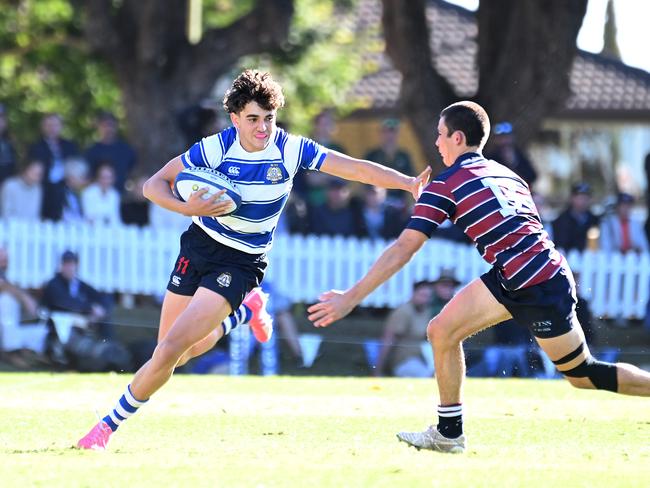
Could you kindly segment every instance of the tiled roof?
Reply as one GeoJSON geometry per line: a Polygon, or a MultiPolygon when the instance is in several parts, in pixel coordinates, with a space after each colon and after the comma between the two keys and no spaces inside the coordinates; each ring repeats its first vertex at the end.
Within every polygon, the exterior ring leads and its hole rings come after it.
{"type": "MultiPolygon", "coordinates": [[[[620,117],[646,115],[650,112],[650,73],[625,65],[621,62],[579,50],[570,75],[572,94],[561,114],[565,116],[615,114],[620,117]]],[[[478,71],[474,61],[478,50],[475,13],[441,0],[428,0],[427,17],[431,33],[431,48],[435,56],[435,66],[438,72],[447,79],[460,97],[472,97],[478,88],[478,71]]],[[[379,68],[377,72],[363,78],[352,91],[352,96],[363,98],[372,109],[394,109],[397,104],[402,75],[394,68],[386,55],[378,54],[375,61],[379,68]]],[[[361,0],[358,15],[366,25],[381,22],[381,0],[361,0]]]]}

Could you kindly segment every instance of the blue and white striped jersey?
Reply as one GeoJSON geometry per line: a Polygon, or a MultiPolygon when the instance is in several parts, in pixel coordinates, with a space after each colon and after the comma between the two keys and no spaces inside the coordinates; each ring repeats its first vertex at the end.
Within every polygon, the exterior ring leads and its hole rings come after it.
{"type": "Polygon", "coordinates": [[[328,152],[326,148],[307,138],[290,134],[279,128],[271,135],[270,142],[264,150],[252,153],[245,151],[240,144],[237,130],[232,126],[218,133],[203,139],[192,146],[181,158],[185,167],[207,167],[216,169],[235,182],[242,196],[242,204],[236,213],[223,217],[193,217],[193,221],[200,226],[215,240],[230,247],[252,254],[259,254],[268,252],[272,246],[273,234],[292,187],[294,177],[300,169],[319,170],[328,152]]]}

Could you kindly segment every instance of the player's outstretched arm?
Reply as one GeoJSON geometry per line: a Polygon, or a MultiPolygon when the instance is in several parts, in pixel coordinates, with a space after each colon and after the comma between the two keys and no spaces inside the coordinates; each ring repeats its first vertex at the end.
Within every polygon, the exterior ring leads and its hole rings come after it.
{"type": "Polygon", "coordinates": [[[225,191],[221,191],[216,193],[207,199],[203,199],[203,195],[207,192],[207,188],[203,188],[193,193],[186,203],[175,197],[171,189],[177,176],[184,168],[181,157],[177,156],[171,160],[157,172],[147,180],[143,188],[143,193],[145,197],[154,203],[168,210],[176,212],[186,216],[209,216],[216,217],[221,215],[228,210],[229,202],[218,202],[219,198],[225,191]]]}
{"type": "Polygon", "coordinates": [[[335,151],[329,151],[321,167],[321,171],[335,176],[376,186],[392,189],[401,189],[410,192],[417,201],[424,187],[428,184],[432,168],[428,167],[416,177],[409,176],[380,164],[365,160],[357,159],[335,151]]]}
{"type": "Polygon", "coordinates": [[[389,246],[375,262],[364,277],[359,280],[354,286],[344,292],[333,290],[323,293],[319,298],[320,302],[308,307],[308,319],[317,327],[325,327],[344,317],[367,296],[404,266],[421,247],[428,238],[424,233],[410,229],[405,229],[396,241],[389,246]]]}

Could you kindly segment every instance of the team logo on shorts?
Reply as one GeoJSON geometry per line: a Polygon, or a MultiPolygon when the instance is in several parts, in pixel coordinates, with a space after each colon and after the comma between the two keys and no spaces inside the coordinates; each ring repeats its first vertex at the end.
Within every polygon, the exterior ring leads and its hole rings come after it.
{"type": "Polygon", "coordinates": [[[284,178],[283,177],[282,171],[278,165],[271,165],[271,166],[268,170],[265,178],[273,183],[276,183],[284,178]]]}
{"type": "Polygon", "coordinates": [[[180,286],[181,279],[179,276],[175,275],[173,275],[171,280],[173,285],[176,286],[180,286]]]}
{"type": "Polygon", "coordinates": [[[216,280],[218,285],[222,287],[226,287],[230,286],[232,279],[232,278],[231,274],[226,272],[218,276],[217,280],[216,280]]]}

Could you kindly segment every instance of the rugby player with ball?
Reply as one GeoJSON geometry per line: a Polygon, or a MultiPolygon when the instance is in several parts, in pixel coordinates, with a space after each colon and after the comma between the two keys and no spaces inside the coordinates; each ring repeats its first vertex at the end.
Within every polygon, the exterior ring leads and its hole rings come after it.
{"type": "Polygon", "coordinates": [[[105,449],[113,432],[168,381],[176,367],[209,350],[235,327],[248,321],[256,338],[263,342],[270,338],[272,331],[271,318],[265,310],[266,297],[259,288],[267,265],[266,255],[271,247],[275,228],[292,186],[292,180],[300,170],[317,170],[339,177],[372,185],[409,191],[416,200],[429,179],[430,167],[414,178],[381,165],[353,158],[328,149],[305,137],[289,134],[276,125],[277,111],[285,105],[281,87],[265,72],[246,70],[237,77],[225,95],[223,105],[230,117],[232,126],[195,144],[185,153],[172,159],[145,183],[144,194],[149,200],[167,209],[192,217],[192,225],[182,234],[180,253],[171,274],[162,306],[157,346],[150,360],[139,369],[114,408],[79,441],[77,447],[85,449],[105,449]]]}

